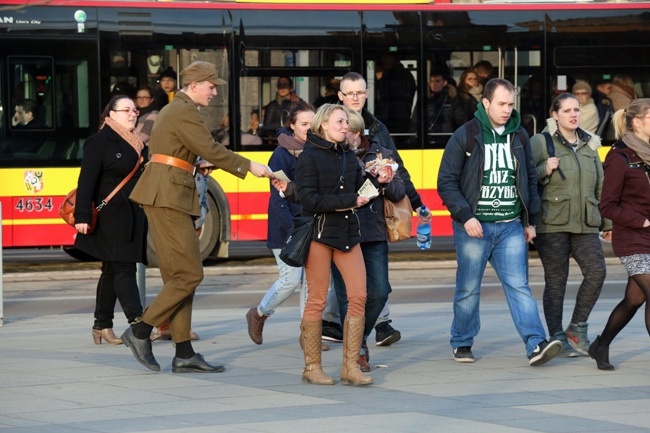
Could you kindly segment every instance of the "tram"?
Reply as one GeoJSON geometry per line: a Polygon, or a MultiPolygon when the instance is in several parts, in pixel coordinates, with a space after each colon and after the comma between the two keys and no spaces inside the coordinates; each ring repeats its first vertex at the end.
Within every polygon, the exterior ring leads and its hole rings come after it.
{"type": "MultiPolygon", "coordinates": [[[[367,108],[387,124],[411,178],[433,215],[433,238],[451,236],[450,216],[438,197],[436,179],[441,156],[450,132],[433,132],[425,115],[430,73],[442,67],[452,82],[479,61],[489,61],[496,75],[512,81],[517,90],[516,106],[530,135],[543,129],[553,94],[567,90],[577,78],[595,84],[622,75],[632,78],[637,96],[650,97],[650,2],[453,3],[449,2],[339,3],[218,1],[75,1],[53,0],[37,4],[29,1],[5,0],[0,1],[0,193],[3,247],[71,246],[76,233],[56,215],[65,194],[76,186],[84,140],[98,129],[99,113],[115,91],[132,91],[145,84],[156,88],[161,71],[169,67],[177,73],[195,59],[215,63],[226,82],[203,115],[206,123],[231,150],[266,164],[275,145],[273,135],[250,138],[250,117],[263,114],[266,105],[275,98],[279,77],[290,77],[295,94],[310,103],[325,95],[328,85],[351,70],[366,76],[369,92],[367,108]],[[381,96],[382,83],[395,66],[412,77],[415,88],[398,120],[386,106],[394,101],[381,96]],[[12,122],[18,100],[36,100],[40,126],[23,129],[12,122]]],[[[216,171],[209,182],[209,216],[200,235],[202,257],[226,257],[229,241],[266,240],[269,182],[263,179],[240,180],[216,171]]]]}

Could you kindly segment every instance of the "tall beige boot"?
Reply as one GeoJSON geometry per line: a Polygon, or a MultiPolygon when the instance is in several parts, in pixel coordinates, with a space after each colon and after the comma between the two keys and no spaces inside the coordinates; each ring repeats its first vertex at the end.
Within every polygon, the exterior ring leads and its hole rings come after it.
{"type": "Polygon", "coordinates": [[[302,376],[303,380],[313,384],[322,385],[334,385],[334,380],[323,372],[321,362],[321,340],[322,320],[310,321],[302,320],[300,327],[301,331],[300,338],[300,342],[304,352],[305,366],[302,376]]]}
{"type": "Polygon", "coordinates": [[[364,327],[365,317],[354,317],[346,316],[343,329],[343,363],[340,376],[342,384],[363,385],[368,385],[373,383],[373,378],[362,373],[357,362],[359,358],[360,349],[364,331],[364,327]]]}

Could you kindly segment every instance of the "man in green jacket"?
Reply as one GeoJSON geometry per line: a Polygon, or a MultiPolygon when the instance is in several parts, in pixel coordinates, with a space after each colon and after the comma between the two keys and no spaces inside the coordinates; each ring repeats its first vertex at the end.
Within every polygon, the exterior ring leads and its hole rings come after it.
{"type": "Polygon", "coordinates": [[[273,177],[267,166],[249,160],[227,149],[219,143],[215,142],[200,115],[199,108],[208,106],[212,98],[217,95],[216,86],[226,83],[218,77],[216,66],[208,62],[196,61],[181,71],[182,87],[171,102],[160,111],[153,128],[150,140],[150,161],[130,197],[134,201],[143,206],[153,238],[164,286],[157,296],[144,312],[141,319],[132,325],[122,336],[125,345],[130,348],[138,361],[150,370],[159,371],[160,367],[153,355],[149,337],[153,328],[169,321],[171,333],[177,351],[172,363],[172,371],[176,373],[197,372],[224,372],[224,366],[208,364],[200,354],[194,352],[190,339],[192,306],[195,290],[203,278],[203,270],[199,250],[199,241],[195,233],[194,219],[200,216],[200,208],[194,180],[194,164],[198,154],[215,166],[203,172],[208,175],[212,168],[219,168],[243,179],[250,172],[257,177],[273,177]]]}

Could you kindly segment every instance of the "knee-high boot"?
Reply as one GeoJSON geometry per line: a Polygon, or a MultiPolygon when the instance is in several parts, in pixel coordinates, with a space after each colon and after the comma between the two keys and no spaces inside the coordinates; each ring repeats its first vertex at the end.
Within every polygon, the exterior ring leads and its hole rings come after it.
{"type": "Polygon", "coordinates": [[[372,377],[366,375],[361,372],[358,362],[360,349],[363,336],[365,317],[354,317],[346,316],[344,324],[343,335],[343,363],[340,376],[342,384],[363,385],[368,385],[373,383],[372,377]]]}
{"type": "Polygon", "coordinates": [[[302,320],[300,327],[301,331],[300,338],[301,347],[303,348],[305,363],[305,368],[302,375],[303,380],[313,384],[322,385],[334,385],[334,380],[323,372],[321,362],[321,342],[322,320],[312,321],[308,321],[302,320]]]}

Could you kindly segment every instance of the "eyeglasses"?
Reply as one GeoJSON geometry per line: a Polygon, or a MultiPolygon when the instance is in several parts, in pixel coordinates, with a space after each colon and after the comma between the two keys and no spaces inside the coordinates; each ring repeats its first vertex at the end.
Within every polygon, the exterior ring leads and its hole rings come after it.
{"type": "Polygon", "coordinates": [[[280,88],[286,89],[284,88],[291,88],[291,84],[290,83],[286,83],[282,82],[280,83],[278,83],[277,86],[280,90],[280,88]]]}
{"type": "Polygon", "coordinates": [[[137,96],[136,99],[152,99],[152,97],[148,96],[137,96]]]}
{"type": "Polygon", "coordinates": [[[341,91],[340,93],[345,97],[356,99],[363,97],[365,97],[367,91],[363,90],[365,91],[361,91],[351,92],[345,93],[341,91]]]}
{"type": "Polygon", "coordinates": [[[130,114],[132,113],[136,116],[140,115],[139,114],[139,111],[140,110],[127,108],[127,109],[116,110],[112,110],[112,111],[117,112],[127,112],[125,113],[130,114]]]}

